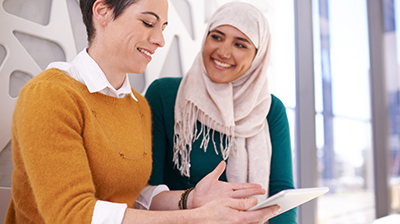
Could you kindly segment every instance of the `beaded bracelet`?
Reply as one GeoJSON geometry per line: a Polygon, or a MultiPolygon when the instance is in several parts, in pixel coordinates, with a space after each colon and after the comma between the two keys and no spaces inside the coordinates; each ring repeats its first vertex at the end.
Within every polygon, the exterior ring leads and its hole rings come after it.
{"type": "Polygon", "coordinates": [[[187,209],[187,201],[189,194],[193,189],[194,191],[194,187],[193,187],[191,188],[190,188],[186,190],[182,193],[180,198],[178,204],[179,209],[187,209]]]}

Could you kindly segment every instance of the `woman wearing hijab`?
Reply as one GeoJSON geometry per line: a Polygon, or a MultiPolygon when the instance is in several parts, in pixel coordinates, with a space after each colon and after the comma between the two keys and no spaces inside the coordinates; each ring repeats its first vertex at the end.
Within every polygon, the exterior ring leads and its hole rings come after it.
{"type": "MultiPolygon", "coordinates": [[[[165,184],[171,189],[187,189],[193,187],[222,160],[227,161],[227,167],[220,180],[236,183],[240,182],[257,183],[263,186],[270,196],[282,190],[294,188],[292,176],[292,161],[289,128],[285,107],[279,99],[270,93],[268,88],[267,73],[271,51],[269,26],[265,17],[256,7],[245,3],[233,2],[222,6],[214,13],[209,22],[202,45],[202,50],[197,56],[191,68],[183,78],[164,78],[154,81],[149,87],[145,95],[152,110],[153,118],[153,169],[149,184],[165,184]]],[[[269,220],[270,224],[283,223],[296,223],[296,208],[269,220]]],[[[265,199],[266,195],[257,199],[265,199]]]]}
{"type": "Polygon", "coordinates": [[[224,163],[218,166],[214,172],[204,178],[191,195],[186,191],[169,191],[161,186],[147,187],[152,167],[151,124],[151,114],[149,106],[144,97],[130,87],[127,73],[140,73],[144,71],[156,49],[164,46],[163,31],[167,24],[168,0],[80,0],[80,5],[89,40],[89,47],[80,52],[72,62],[58,62],[50,64],[46,70],[32,79],[21,91],[14,111],[12,127],[12,148],[14,168],[12,178],[12,196],[7,213],[5,223],[171,223],[259,223],[267,219],[278,210],[278,206],[257,211],[244,211],[256,204],[256,199],[241,199],[251,195],[265,193],[261,186],[253,184],[228,184],[217,180],[224,169],[224,163]],[[145,211],[148,210],[177,210],[180,203],[189,210],[169,211],[145,211]],[[212,189],[221,190],[232,195],[220,194],[212,189]],[[201,195],[200,201],[195,195],[201,195]]]}

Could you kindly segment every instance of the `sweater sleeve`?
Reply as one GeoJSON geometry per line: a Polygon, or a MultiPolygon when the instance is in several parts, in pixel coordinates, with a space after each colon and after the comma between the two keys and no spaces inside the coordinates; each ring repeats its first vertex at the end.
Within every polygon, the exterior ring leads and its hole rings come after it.
{"type": "MultiPolygon", "coordinates": [[[[28,177],[25,183],[19,185],[26,191],[32,191],[35,200],[23,203],[32,203],[31,208],[37,208],[46,223],[91,223],[94,207],[97,201],[95,197],[95,189],[92,179],[91,172],[84,146],[84,141],[81,135],[84,124],[82,112],[73,98],[64,88],[49,82],[41,81],[34,84],[29,84],[22,89],[15,110],[13,121],[13,145],[17,151],[12,152],[16,154],[14,160],[15,166],[23,167],[24,173],[15,173],[16,180],[23,182],[22,178],[18,179],[18,175],[28,177]]],[[[17,191],[22,189],[14,189],[17,191]]]]}
{"type": "MultiPolygon", "coordinates": [[[[269,195],[273,195],[284,189],[294,189],[292,170],[292,159],[290,135],[289,125],[286,112],[286,109],[282,102],[272,94],[272,101],[270,111],[267,117],[271,138],[272,147],[271,172],[270,176],[269,195]]],[[[289,224],[293,224],[297,223],[297,209],[295,208],[269,220],[269,224],[278,224],[282,223],[289,224]]]]}

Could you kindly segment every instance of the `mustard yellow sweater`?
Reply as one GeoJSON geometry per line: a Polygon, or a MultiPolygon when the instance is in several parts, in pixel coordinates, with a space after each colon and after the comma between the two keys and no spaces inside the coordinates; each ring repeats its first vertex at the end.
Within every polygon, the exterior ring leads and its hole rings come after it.
{"type": "Polygon", "coordinates": [[[132,207],[142,188],[147,184],[151,171],[152,164],[151,145],[151,115],[149,106],[143,96],[133,90],[141,109],[144,114],[147,156],[139,160],[134,161],[121,158],[116,148],[91,111],[88,101],[106,130],[119,149],[128,157],[136,158],[142,156],[144,152],[144,139],[141,119],[138,104],[130,95],[124,98],[116,98],[97,93],[89,93],[86,86],[68,76],[59,70],[55,69],[50,69],[33,78],[21,91],[14,112],[12,124],[12,151],[14,168],[12,178],[12,197],[7,214],[5,223],[90,223],[96,201],[101,200],[122,203],[126,203],[128,207],[132,207]]]}

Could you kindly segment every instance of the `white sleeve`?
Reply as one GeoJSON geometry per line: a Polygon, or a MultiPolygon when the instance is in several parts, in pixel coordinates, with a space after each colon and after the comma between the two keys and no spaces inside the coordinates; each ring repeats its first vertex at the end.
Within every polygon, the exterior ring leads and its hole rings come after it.
{"type": "Polygon", "coordinates": [[[95,205],[91,224],[121,224],[124,217],[125,212],[127,208],[127,204],[118,203],[114,203],[106,201],[97,200],[96,204],[95,205]]]}
{"type": "MultiPolygon", "coordinates": [[[[91,224],[121,224],[124,217],[125,212],[127,208],[126,204],[119,203],[115,203],[111,202],[98,200],[95,205],[91,224]]],[[[137,199],[134,205],[134,208],[141,209],[149,210],[153,198],[160,193],[165,191],[169,191],[169,188],[165,185],[159,185],[157,186],[148,186],[143,189],[137,199]]]]}
{"type": "Polygon", "coordinates": [[[157,195],[162,192],[167,191],[169,191],[169,189],[166,185],[162,184],[163,185],[151,186],[147,186],[144,188],[143,189],[137,199],[134,205],[134,208],[139,209],[145,210],[149,210],[151,205],[152,199],[157,195]]]}

